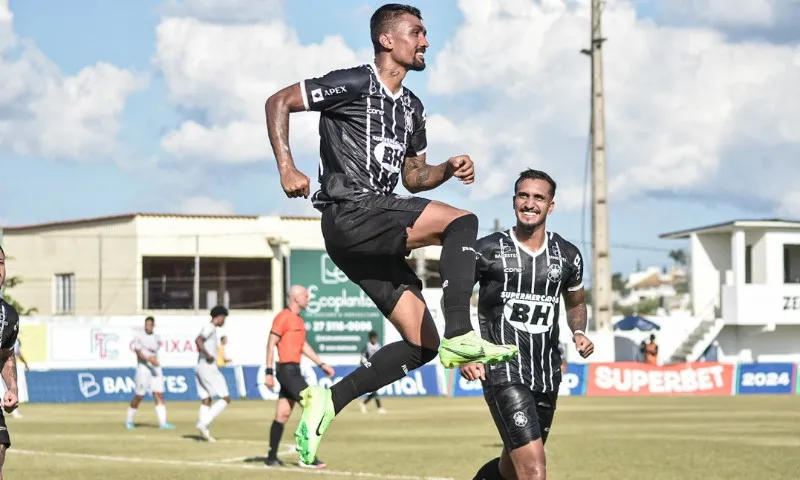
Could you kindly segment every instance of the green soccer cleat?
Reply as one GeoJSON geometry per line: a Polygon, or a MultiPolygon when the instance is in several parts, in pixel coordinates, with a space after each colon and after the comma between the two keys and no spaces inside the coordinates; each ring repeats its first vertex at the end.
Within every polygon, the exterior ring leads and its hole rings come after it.
{"type": "Polygon", "coordinates": [[[443,338],[440,343],[439,354],[440,360],[445,368],[454,368],[472,362],[490,365],[508,361],[518,354],[518,347],[511,345],[497,345],[481,338],[473,330],[471,332],[460,336],[448,339],[443,338]]]}
{"type": "Polygon", "coordinates": [[[296,448],[302,462],[309,465],[314,463],[321,438],[334,418],[335,414],[330,390],[319,386],[313,386],[307,388],[300,393],[301,398],[300,403],[303,408],[301,419],[295,432],[296,448]]]}

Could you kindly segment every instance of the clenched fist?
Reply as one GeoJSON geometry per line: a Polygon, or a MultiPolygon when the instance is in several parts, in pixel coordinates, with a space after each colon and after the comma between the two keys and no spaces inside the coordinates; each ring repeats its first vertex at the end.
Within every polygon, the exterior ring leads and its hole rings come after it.
{"type": "Polygon", "coordinates": [[[302,197],[307,198],[310,193],[310,178],[295,168],[293,168],[281,173],[280,178],[282,187],[287,197],[291,198],[302,197]]]}
{"type": "Polygon", "coordinates": [[[474,182],[475,175],[473,162],[468,155],[460,155],[449,158],[447,167],[453,176],[457,178],[465,184],[470,184],[474,182]]]}

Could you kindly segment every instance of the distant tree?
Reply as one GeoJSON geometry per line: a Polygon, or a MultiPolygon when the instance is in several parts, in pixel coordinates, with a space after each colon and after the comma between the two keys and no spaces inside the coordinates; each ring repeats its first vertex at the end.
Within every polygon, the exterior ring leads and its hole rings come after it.
{"type": "Polygon", "coordinates": [[[684,249],[677,249],[675,250],[670,250],[668,254],[669,258],[670,258],[677,264],[681,266],[686,266],[687,264],[688,257],[684,249]]]}
{"type": "MultiPolygon", "coordinates": [[[[23,279],[18,276],[14,276],[6,278],[6,279],[3,285],[3,299],[10,305],[21,315],[32,315],[38,312],[38,308],[32,308],[28,309],[23,306],[8,293],[8,290],[23,283],[23,279]]],[[[11,257],[6,258],[11,260],[11,257]]]]}

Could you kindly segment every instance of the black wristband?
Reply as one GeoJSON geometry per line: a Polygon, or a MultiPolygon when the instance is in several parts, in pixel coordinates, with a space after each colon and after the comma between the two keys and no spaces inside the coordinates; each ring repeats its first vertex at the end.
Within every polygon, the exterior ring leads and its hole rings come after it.
{"type": "Polygon", "coordinates": [[[268,375],[274,375],[274,371],[273,368],[266,368],[265,370],[265,374],[268,375]]]}

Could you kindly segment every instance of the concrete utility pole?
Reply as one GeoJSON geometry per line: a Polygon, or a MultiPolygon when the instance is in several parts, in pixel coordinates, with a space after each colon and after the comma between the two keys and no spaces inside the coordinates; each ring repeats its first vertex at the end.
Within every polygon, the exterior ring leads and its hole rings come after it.
{"type": "Polygon", "coordinates": [[[591,104],[592,170],[592,308],[595,328],[599,330],[610,330],[612,309],[610,250],[607,196],[605,128],[602,47],[605,40],[601,33],[601,17],[604,0],[592,0],[591,23],[591,48],[581,52],[590,56],[592,61],[591,104]]]}

